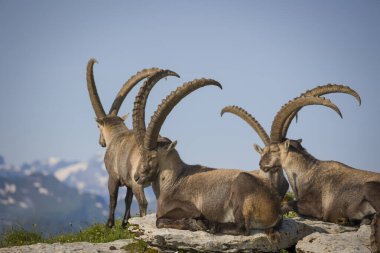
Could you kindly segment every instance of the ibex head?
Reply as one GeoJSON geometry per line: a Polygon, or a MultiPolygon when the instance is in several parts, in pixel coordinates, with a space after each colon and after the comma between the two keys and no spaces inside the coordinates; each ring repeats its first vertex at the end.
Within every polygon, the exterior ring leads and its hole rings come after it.
{"type": "Polygon", "coordinates": [[[150,151],[146,150],[142,151],[142,160],[140,164],[140,167],[135,175],[135,181],[141,184],[145,184],[154,180],[157,176],[160,170],[160,165],[164,164],[170,160],[170,156],[174,151],[178,155],[175,148],[177,141],[172,142],[163,142],[158,145],[156,149],[150,151]]]}
{"type": "Polygon", "coordinates": [[[174,156],[178,157],[178,154],[175,148],[177,141],[171,142],[167,139],[163,141],[159,136],[160,130],[166,118],[176,105],[185,97],[192,92],[202,87],[210,85],[218,86],[219,88],[223,88],[217,81],[210,79],[197,79],[184,84],[173,91],[162,101],[153,115],[147,129],[145,127],[144,113],[145,109],[146,101],[148,95],[153,86],[145,83],[141,88],[135,100],[133,115],[133,127],[135,131],[136,140],[140,149],[141,159],[141,164],[142,164],[135,174],[134,179],[140,184],[145,184],[153,180],[161,168],[170,167],[174,161],[172,158],[174,156]]]}
{"type": "Polygon", "coordinates": [[[348,86],[333,84],[328,84],[323,86],[319,86],[302,94],[296,98],[284,105],[276,115],[272,124],[270,138],[268,137],[267,142],[263,142],[267,145],[263,148],[255,144],[254,147],[257,152],[261,155],[260,164],[260,168],[266,172],[269,171],[275,171],[281,168],[281,165],[285,160],[288,154],[289,150],[305,150],[301,145],[302,140],[291,140],[286,138],[288,129],[292,121],[302,107],[309,105],[321,105],[326,106],[334,110],[342,117],[341,113],[336,105],[331,102],[331,101],[320,96],[331,93],[345,93],[354,96],[360,104],[361,100],[359,94],[348,86]]]}
{"type": "Polygon", "coordinates": [[[319,97],[299,97],[290,101],[282,107],[275,117],[272,125],[270,139],[270,144],[264,148],[256,147],[256,150],[260,153],[261,157],[260,162],[260,168],[267,171],[269,170],[281,168],[283,163],[285,163],[289,153],[289,150],[293,148],[301,147],[301,141],[291,140],[285,138],[287,137],[282,135],[284,126],[288,119],[293,113],[299,111],[303,106],[312,105],[322,105],[330,108],[336,111],[342,118],[342,115],[338,107],[329,100],[325,98],[319,97]]]}
{"type": "Polygon", "coordinates": [[[127,119],[129,114],[127,114],[121,117],[115,116],[110,116],[102,118],[101,119],[95,118],[96,121],[99,129],[100,130],[99,145],[102,147],[106,147],[106,143],[104,135],[106,135],[110,133],[114,127],[121,125],[124,125],[125,127],[124,121],[127,119]]]}
{"type": "Polygon", "coordinates": [[[179,76],[175,73],[170,71],[166,71],[156,68],[145,69],[137,73],[128,80],[122,87],[115,98],[113,103],[110,109],[108,114],[106,114],[101,103],[96,87],[94,79],[93,70],[93,65],[98,62],[94,59],[90,59],[87,66],[87,86],[91,102],[96,115],[96,119],[100,132],[99,145],[106,148],[106,140],[109,136],[112,129],[119,126],[126,127],[124,123],[128,115],[121,117],[117,116],[117,115],[122,104],[127,95],[138,82],[159,72],[165,72],[161,77],[162,78],[170,75],[179,76]]]}

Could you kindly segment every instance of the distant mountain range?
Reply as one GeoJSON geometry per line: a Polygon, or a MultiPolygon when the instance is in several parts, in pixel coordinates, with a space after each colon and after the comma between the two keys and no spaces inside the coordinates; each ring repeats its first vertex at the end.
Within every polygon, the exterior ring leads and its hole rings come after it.
{"type": "MultiPolygon", "coordinates": [[[[37,160],[31,163],[25,163],[20,167],[9,164],[0,155],[0,233],[11,227],[22,227],[28,229],[36,229],[46,235],[52,235],[64,232],[76,231],[96,222],[105,223],[108,213],[108,175],[103,162],[103,155],[96,155],[87,161],[66,161],[53,157],[43,160],[37,160]]],[[[125,187],[119,189],[119,199],[115,218],[120,218],[125,208],[124,203],[125,187]]],[[[150,187],[145,190],[149,204],[148,209],[155,212],[155,197],[150,187]]],[[[138,206],[134,199],[132,206],[132,214],[138,214],[138,206]]]]}

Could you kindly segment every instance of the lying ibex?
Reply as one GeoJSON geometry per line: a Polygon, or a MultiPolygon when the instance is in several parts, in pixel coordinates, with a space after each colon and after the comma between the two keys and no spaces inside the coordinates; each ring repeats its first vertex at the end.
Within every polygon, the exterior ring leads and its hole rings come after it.
{"type": "Polygon", "coordinates": [[[118,190],[120,186],[127,186],[127,192],[125,198],[125,203],[126,207],[124,217],[121,225],[125,227],[130,216],[130,211],[133,195],[135,195],[139,204],[140,212],[140,216],[146,215],[147,203],[144,193],[144,187],[136,183],[133,179],[135,171],[139,164],[140,157],[133,132],[134,131],[128,129],[124,123],[125,117],[118,117],[117,115],[121,105],[129,92],[140,81],[148,77],[147,83],[157,82],[162,78],[169,76],[179,76],[171,71],[154,68],[142,70],[132,77],[122,86],[115,99],[108,114],[106,115],[99,98],[95,84],[93,73],[93,66],[96,61],[95,59],[90,59],[87,66],[87,86],[91,102],[96,115],[96,119],[100,132],[99,144],[103,147],[107,147],[104,160],[107,171],[109,175],[108,183],[108,187],[110,199],[109,210],[109,214],[107,226],[112,227],[114,224],[114,214],[117,202],[118,190]]]}
{"type": "Polygon", "coordinates": [[[326,221],[337,223],[355,222],[362,221],[380,210],[380,176],[378,173],[355,169],[341,163],[333,161],[322,161],[318,160],[308,153],[301,145],[301,141],[287,139],[284,135],[285,131],[291,122],[288,119],[304,106],[309,105],[323,105],[329,107],[342,116],[338,108],[330,100],[319,97],[304,95],[293,100],[284,105],[276,115],[272,124],[270,138],[270,144],[262,149],[258,147],[257,150],[261,155],[260,166],[262,169],[269,170],[280,168],[284,169],[294,193],[296,200],[288,204],[289,206],[301,215],[312,217],[326,221]]]}
{"type": "MultiPolygon", "coordinates": [[[[258,171],[253,171],[250,173],[256,174],[269,181],[276,190],[282,199],[284,197],[289,187],[288,183],[281,168],[273,168],[269,170],[267,168],[263,168],[258,171]]],[[[258,134],[261,139],[267,147],[270,143],[270,139],[268,135],[261,125],[253,116],[243,109],[237,106],[228,106],[222,109],[221,116],[226,112],[234,114],[238,116],[248,123],[258,134]]],[[[334,84],[326,84],[328,85],[318,86],[301,94],[300,96],[320,96],[325,95],[331,93],[345,93],[354,96],[358,101],[360,106],[361,102],[361,99],[358,93],[347,86],[334,84]]],[[[290,115],[285,122],[283,130],[283,136],[286,136],[290,124],[297,113],[301,108],[290,115]]],[[[261,148],[255,144],[254,147],[259,153],[261,148]]]]}
{"type": "Polygon", "coordinates": [[[197,230],[202,230],[206,229],[201,220],[205,220],[214,224],[231,225],[229,232],[234,233],[249,233],[251,228],[270,229],[277,225],[282,219],[279,197],[274,190],[269,187],[259,178],[251,174],[236,170],[230,170],[214,169],[199,165],[188,165],[183,162],[175,148],[177,142],[165,143],[157,141],[160,130],[166,118],[171,111],[186,95],[199,88],[209,85],[221,87],[219,83],[211,79],[198,79],[179,87],[163,100],[152,117],[147,129],[145,128],[144,117],[145,103],[141,102],[146,98],[150,88],[144,89],[145,84],[141,87],[140,92],[136,97],[133,114],[133,123],[137,141],[142,157],[142,165],[135,174],[135,180],[142,185],[151,182],[157,199],[157,227],[197,230]]]}
{"type": "MultiPolygon", "coordinates": [[[[287,191],[288,191],[289,185],[283,173],[282,169],[275,169],[267,171],[261,170],[257,170],[250,172],[250,173],[259,177],[276,190],[281,199],[283,199],[287,191]]],[[[221,117],[226,112],[234,114],[238,116],[251,126],[257,133],[265,145],[269,145],[270,140],[268,135],[259,122],[250,114],[242,108],[237,106],[228,106],[223,108],[221,112],[221,117]]]]}

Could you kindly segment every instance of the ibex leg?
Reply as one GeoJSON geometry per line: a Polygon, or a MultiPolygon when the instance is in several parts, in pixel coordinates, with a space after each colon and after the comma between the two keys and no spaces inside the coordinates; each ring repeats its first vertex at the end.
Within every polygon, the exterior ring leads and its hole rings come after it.
{"type": "Polygon", "coordinates": [[[148,204],[146,198],[145,199],[144,189],[141,185],[135,184],[132,188],[133,193],[135,196],[138,202],[140,211],[140,217],[142,217],[146,215],[147,210],[147,206],[148,204]]]}
{"type": "Polygon", "coordinates": [[[119,186],[119,182],[109,177],[108,182],[108,187],[110,200],[109,205],[109,215],[107,223],[107,226],[111,228],[112,227],[114,226],[114,218],[115,210],[117,202],[118,192],[119,186]]]}
{"type": "Polygon", "coordinates": [[[198,231],[206,231],[208,228],[204,221],[200,219],[188,218],[177,219],[163,218],[158,218],[156,222],[156,227],[159,228],[171,228],[183,230],[198,231]]]}
{"type": "Polygon", "coordinates": [[[128,221],[131,216],[130,214],[131,204],[133,199],[133,195],[132,188],[128,187],[127,188],[127,192],[125,198],[125,212],[124,217],[122,222],[122,226],[124,229],[127,225],[128,221]]]}

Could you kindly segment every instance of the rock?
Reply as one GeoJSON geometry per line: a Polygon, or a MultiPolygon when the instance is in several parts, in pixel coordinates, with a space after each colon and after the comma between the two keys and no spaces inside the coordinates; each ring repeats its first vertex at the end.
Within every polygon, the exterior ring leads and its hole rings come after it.
{"type": "Polygon", "coordinates": [[[284,219],[282,226],[279,232],[280,236],[278,243],[271,242],[268,238],[266,234],[261,231],[252,231],[250,236],[216,235],[201,231],[192,232],[192,231],[172,229],[157,229],[155,225],[156,221],[155,213],[141,218],[136,216],[128,221],[133,225],[128,228],[133,232],[139,234],[139,238],[148,242],[148,244],[167,250],[169,249],[174,250],[180,249],[185,250],[195,250],[203,252],[208,251],[238,252],[251,251],[276,252],[281,249],[288,248],[295,245],[300,240],[306,236],[315,232],[330,233],[334,234],[357,230],[357,228],[345,227],[334,224],[318,221],[311,221],[300,218],[288,219],[284,219]]]}
{"type": "Polygon", "coordinates": [[[65,244],[59,243],[50,244],[40,243],[32,245],[22,246],[18,246],[7,248],[0,248],[0,253],[61,253],[67,253],[71,252],[82,253],[100,253],[104,252],[121,253],[125,253],[126,251],[120,248],[133,242],[133,239],[125,239],[121,240],[117,240],[112,242],[104,243],[90,243],[86,242],[64,243],[65,244]]]}
{"type": "Polygon", "coordinates": [[[312,234],[307,236],[297,243],[296,247],[296,251],[300,253],[322,253],[326,252],[337,253],[343,252],[348,253],[370,253],[370,226],[366,225],[362,225],[358,231],[341,233],[337,234],[327,234],[316,232],[312,234]]]}

